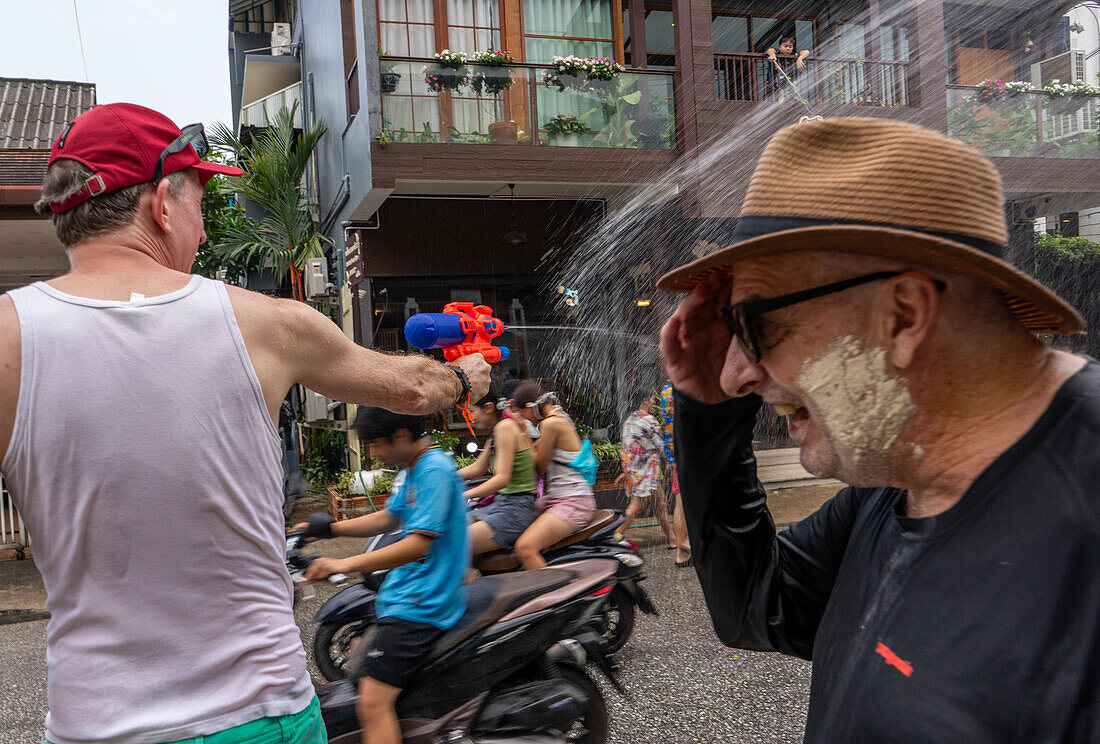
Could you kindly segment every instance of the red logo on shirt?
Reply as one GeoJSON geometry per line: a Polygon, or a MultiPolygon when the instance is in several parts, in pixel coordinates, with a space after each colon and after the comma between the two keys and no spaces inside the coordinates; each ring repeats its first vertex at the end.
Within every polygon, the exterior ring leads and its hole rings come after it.
{"type": "Polygon", "coordinates": [[[907,677],[912,675],[913,669],[912,665],[908,662],[902,659],[894,652],[882,642],[878,642],[875,651],[882,656],[887,664],[894,667],[907,677]]]}

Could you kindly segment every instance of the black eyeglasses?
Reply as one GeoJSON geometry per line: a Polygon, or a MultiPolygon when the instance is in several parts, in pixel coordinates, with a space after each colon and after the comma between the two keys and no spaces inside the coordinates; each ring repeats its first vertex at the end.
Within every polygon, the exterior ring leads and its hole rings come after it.
{"type": "Polygon", "coordinates": [[[181,130],[181,135],[168,145],[160,155],[156,164],[152,183],[154,188],[164,176],[163,167],[167,157],[183,150],[189,145],[193,147],[199,158],[205,157],[209,150],[209,146],[205,137],[203,125],[199,122],[185,127],[181,130]]]}
{"type": "MultiPolygon", "coordinates": [[[[758,317],[769,312],[841,291],[866,283],[895,277],[908,272],[877,272],[769,299],[723,307],[719,311],[731,336],[737,339],[746,358],[753,364],[759,363],[762,354],[759,339],[758,317]]],[[[943,292],[946,288],[946,284],[938,280],[933,280],[938,291],[943,292]]]]}

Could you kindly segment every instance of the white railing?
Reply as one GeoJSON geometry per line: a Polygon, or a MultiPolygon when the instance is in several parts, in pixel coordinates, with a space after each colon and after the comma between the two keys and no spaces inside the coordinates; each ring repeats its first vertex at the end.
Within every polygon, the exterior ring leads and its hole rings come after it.
{"type": "Polygon", "coordinates": [[[14,549],[21,552],[30,545],[30,539],[24,523],[15,506],[4,484],[2,475],[0,475],[0,549],[14,549]]]}
{"type": "Polygon", "coordinates": [[[299,103],[295,112],[294,123],[296,128],[302,128],[302,107],[301,103],[302,89],[302,84],[298,82],[241,108],[240,126],[267,127],[281,108],[291,109],[295,101],[299,103]]]}

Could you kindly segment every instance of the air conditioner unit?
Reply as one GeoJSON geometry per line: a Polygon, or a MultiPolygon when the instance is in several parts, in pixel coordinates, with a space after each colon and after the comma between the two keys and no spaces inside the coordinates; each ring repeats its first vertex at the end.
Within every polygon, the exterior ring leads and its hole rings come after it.
{"type": "Polygon", "coordinates": [[[305,396],[304,394],[303,417],[307,423],[333,420],[333,412],[340,404],[314,391],[304,388],[305,396]]]}
{"type": "Polygon", "coordinates": [[[1085,79],[1085,66],[1084,51],[1072,50],[1056,56],[1042,60],[1032,66],[1032,73],[1033,87],[1042,88],[1056,79],[1065,84],[1085,79]]]}
{"type": "Polygon", "coordinates": [[[283,56],[292,54],[291,43],[292,45],[291,28],[291,23],[274,23],[272,28],[271,37],[271,54],[274,56],[283,56]]]}
{"type": "Polygon", "coordinates": [[[326,259],[322,257],[308,258],[304,279],[304,287],[307,298],[316,299],[329,296],[331,286],[329,282],[326,259]]]}

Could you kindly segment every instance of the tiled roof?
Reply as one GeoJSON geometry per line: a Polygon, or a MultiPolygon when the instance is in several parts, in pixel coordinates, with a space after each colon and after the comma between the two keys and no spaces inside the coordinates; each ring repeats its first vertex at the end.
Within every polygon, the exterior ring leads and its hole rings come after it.
{"type": "Polygon", "coordinates": [[[46,171],[50,153],[49,149],[42,150],[0,150],[0,186],[41,186],[46,171]]]}
{"type": "Polygon", "coordinates": [[[54,140],[68,122],[95,105],[95,85],[75,82],[10,78],[0,78],[0,149],[50,149],[54,140]]]}

